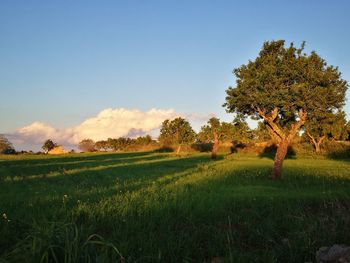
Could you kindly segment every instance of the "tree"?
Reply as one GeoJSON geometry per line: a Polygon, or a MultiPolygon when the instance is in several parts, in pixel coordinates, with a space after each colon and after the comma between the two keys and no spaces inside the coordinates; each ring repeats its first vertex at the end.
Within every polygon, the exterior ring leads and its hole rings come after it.
{"type": "Polygon", "coordinates": [[[226,102],[224,106],[229,111],[264,120],[270,135],[277,143],[277,151],[275,156],[272,176],[276,179],[281,177],[283,163],[289,145],[301,127],[305,124],[308,114],[313,115],[319,108],[334,111],[340,110],[344,106],[345,95],[348,85],[346,81],[342,79],[337,67],[329,66],[315,51],[310,54],[303,53],[305,42],[299,48],[295,48],[292,43],[286,48],[284,40],[265,42],[257,58],[233,70],[236,77],[236,86],[227,88],[226,102]]]}
{"type": "Polygon", "coordinates": [[[192,128],[189,122],[186,120],[180,117],[179,117],[172,120],[165,120],[162,124],[161,130],[160,131],[160,135],[158,140],[164,145],[171,145],[175,144],[178,145],[176,153],[179,154],[181,149],[182,145],[186,144],[193,143],[195,138],[195,133],[192,128]]]}
{"type": "Polygon", "coordinates": [[[45,141],[42,147],[43,150],[47,153],[53,149],[58,145],[55,143],[50,139],[49,139],[45,141]]]}
{"type": "Polygon", "coordinates": [[[14,154],[15,152],[15,150],[12,144],[5,136],[0,134],[0,154],[14,154]]]}
{"type": "Polygon", "coordinates": [[[211,155],[211,159],[216,159],[218,150],[221,142],[226,141],[231,141],[235,138],[240,139],[246,135],[246,130],[245,128],[249,127],[240,122],[234,123],[221,122],[218,118],[212,117],[214,118],[209,119],[206,125],[202,126],[200,131],[197,137],[202,142],[213,143],[211,155]]]}
{"type": "Polygon", "coordinates": [[[98,151],[106,151],[110,148],[109,147],[108,141],[104,140],[100,140],[102,141],[97,141],[95,144],[95,149],[98,151]]]}
{"type": "Polygon", "coordinates": [[[95,144],[93,140],[89,139],[85,139],[81,141],[78,146],[80,150],[82,150],[84,152],[93,152],[97,149],[95,149],[95,144]]]}
{"type": "Polygon", "coordinates": [[[134,140],[135,142],[135,144],[140,145],[149,145],[153,141],[151,136],[149,135],[147,135],[143,137],[142,136],[138,137],[134,140]]]}
{"type": "Polygon", "coordinates": [[[344,131],[344,128],[346,125],[345,113],[342,111],[336,113],[318,110],[313,113],[309,115],[308,121],[305,124],[305,133],[309,138],[315,149],[316,153],[319,153],[321,150],[321,144],[328,138],[332,138],[338,140],[342,139],[344,131]]]}
{"type": "Polygon", "coordinates": [[[201,131],[199,132],[198,137],[201,141],[209,142],[213,143],[213,145],[211,153],[211,158],[215,160],[217,156],[217,152],[219,148],[220,141],[222,138],[224,134],[223,128],[222,124],[218,118],[212,117],[214,118],[209,119],[207,123],[208,124],[201,127],[201,131]]]}

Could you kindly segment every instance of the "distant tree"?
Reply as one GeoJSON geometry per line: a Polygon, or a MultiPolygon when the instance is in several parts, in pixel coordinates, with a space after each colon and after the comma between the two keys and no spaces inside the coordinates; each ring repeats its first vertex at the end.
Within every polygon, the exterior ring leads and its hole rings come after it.
{"type": "Polygon", "coordinates": [[[309,116],[308,120],[305,124],[305,133],[309,138],[315,149],[316,153],[320,153],[322,143],[327,139],[331,138],[336,140],[340,140],[343,136],[344,128],[346,125],[345,112],[341,111],[337,113],[333,113],[331,110],[327,112],[326,110],[322,111],[318,110],[308,115],[309,116]]]}
{"type": "Polygon", "coordinates": [[[78,146],[81,151],[86,152],[94,152],[96,150],[95,147],[95,142],[93,140],[89,139],[85,139],[81,141],[78,146]]]}
{"type": "Polygon", "coordinates": [[[245,119],[241,116],[236,116],[233,121],[233,127],[228,130],[225,140],[229,139],[230,141],[235,140],[242,141],[240,142],[245,142],[250,141],[253,137],[252,130],[250,129],[248,124],[245,119]]]}
{"type": "Polygon", "coordinates": [[[206,125],[202,126],[200,131],[197,136],[199,140],[199,141],[213,144],[211,153],[211,157],[212,159],[216,159],[218,150],[221,142],[226,141],[224,140],[229,138],[233,138],[235,132],[234,131],[234,127],[233,123],[219,122],[221,121],[217,118],[213,117],[214,118],[209,119],[206,125]]]}
{"type": "Polygon", "coordinates": [[[160,135],[158,140],[164,145],[172,145],[176,144],[177,145],[177,149],[176,153],[179,154],[181,149],[182,145],[193,143],[195,139],[195,135],[196,135],[188,121],[180,117],[179,117],[172,120],[165,120],[162,124],[161,130],[160,131],[160,135]]]}
{"type": "Polygon", "coordinates": [[[232,112],[264,120],[271,136],[277,141],[277,147],[272,176],[276,179],[280,178],[282,173],[282,167],[289,145],[299,130],[305,123],[308,116],[319,109],[340,110],[344,106],[345,95],[348,85],[346,81],[342,79],[337,67],[327,66],[326,62],[313,51],[310,55],[303,53],[304,42],[300,48],[295,48],[292,43],[289,47],[285,47],[285,40],[265,42],[257,58],[234,70],[236,78],[236,87],[228,87],[225,106],[228,112],[232,112]]]}
{"type": "Polygon", "coordinates": [[[218,118],[212,117],[214,118],[209,119],[206,125],[202,126],[200,131],[198,134],[198,139],[204,142],[209,142],[213,143],[212,151],[211,152],[211,158],[215,160],[217,156],[217,152],[219,148],[220,141],[224,135],[222,124],[218,118]]]}
{"type": "Polygon", "coordinates": [[[5,136],[0,134],[0,154],[14,154],[15,152],[15,150],[12,144],[5,136]]]}
{"type": "Polygon", "coordinates": [[[42,148],[45,152],[46,153],[47,153],[53,149],[58,145],[55,143],[50,139],[49,139],[45,141],[42,147],[42,148]]]}
{"type": "Polygon", "coordinates": [[[95,144],[95,149],[98,151],[106,151],[110,148],[107,140],[99,140],[101,141],[97,141],[95,144]]]}
{"type": "Polygon", "coordinates": [[[135,140],[135,144],[140,145],[147,145],[153,142],[152,137],[149,135],[145,135],[147,136],[142,137],[144,136],[137,137],[135,140]]]}
{"type": "Polygon", "coordinates": [[[253,131],[253,136],[254,140],[262,142],[263,141],[267,141],[272,139],[273,141],[274,136],[271,136],[268,131],[269,131],[266,126],[266,123],[263,121],[259,121],[257,126],[253,131]]]}

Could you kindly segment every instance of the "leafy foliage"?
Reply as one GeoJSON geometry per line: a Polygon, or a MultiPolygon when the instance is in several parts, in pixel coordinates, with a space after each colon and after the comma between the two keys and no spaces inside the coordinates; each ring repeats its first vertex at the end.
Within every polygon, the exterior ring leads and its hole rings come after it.
{"type": "Polygon", "coordinates": [[[147,136],[140,136],[134,139],[130,138],[121,137],[117,138],[109,138],[106,140],[97,141],[95,144],[95,149],[98,151],[120,151],[127,150],[130,148],[134,148],[140,146],[146,146],[150,144],[155,142],[150,135],[145,135],[147,136]]]}
{"type": "Polygon", "coordinates": [[[55,143],[50,139],[49,139],[45,141],[42,147],[42,149],[46,152],[48,152],[55,148],[58,145],[55,143]]]}
{"type": "Polygon", "coordinates": [[[0,153],[3,154],[11,154],[15,153],[15,150],[12,144],[5,136],[0,134],[0,153]]]}
{"type": "Polygon", "coordinates": [[[189,122],[186,120],[180,117],[179,117],[172,120],[165,120],[162,124],[161,130],[160,131],[160,135],[158,139],[162,144],[167,145],[178,144],[176,145],[189,144],[195,141],[195,135],[196,135],[189,122]]]}
{"type": "Polygon", "coordinates": [[[259,121],[257,126],[253,131],[253,136],[254,140],[259,141],[267,141],[271,139],[271,137],[268,132],[266,125],[266,123],[262,121],[259,121]]]}
{"type": "Polygon", "coordinates": [[[201,142],[207,143],[214,142],[215,133],[220,138],[218,138],[220,142],[232,142],[233,140],[244,141],[248,141],[251,137],[251,132],[249,127],[246,121],[236,118],[232,123],[222,122],[217,118],[213,117],[214,118],[209,119],[206,125],[202,126],[200,131],[197,136],[198,140],[201,142]]]}
{"type": "Polygon", "coordinates": [[[304,47],[304,42],[300,48],[295,48],[292,43],[289,47],[285,47],[284,40],[265,42],[257,58],[249,63],[233,70],[237,79],[236,83],[236,87],[228,87],[225,106],[229,112],[235,112],[247,115],[251,115],[257,118],[262,118],[258,111],[258,109],[266,113],[272,112],[276,107],[278,110],[278,123],[283,126],[290,124],[291,121],[295,121],[300,110],[304,110],[310,115],[319,110],[319,109],[331,111],[342,108],[344,104],[345,93],[347,88],[347,82],[341,78],[341,75],[337,67],[327,66],[326,61],[313,52],[309,55],[303,53],[304,47]]]}
{"type": "Polygon", "coordinates": [[[95,142],[91,139],[85,139],[81,141],[78,146],[80,150],[82,150],[84,152],[94,152],[96,150],[95,147],[95,142]]]}
{"type": "Polygon", "coordinates": [[[342,111],[336,113],[330,112],[324,112],[318,111],[311,115],[305,125],[305,133],[309,138],[314,145],[316,152],[319,152],[321,145],[325,139],[331,138],[337,140],[343,139],[346,135],[345,128],[346,130],[346,124],[345,113],[342,111]]]}

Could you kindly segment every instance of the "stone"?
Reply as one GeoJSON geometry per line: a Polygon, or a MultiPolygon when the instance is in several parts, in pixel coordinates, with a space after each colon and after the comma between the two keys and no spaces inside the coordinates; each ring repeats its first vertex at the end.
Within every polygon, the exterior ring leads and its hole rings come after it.
{"type": "Polygon", "coordinates": [[[321,247],[316,253],[316,262],[319,263],[350,263],[350,246],[336,244],[330,247],[321,247]]]}

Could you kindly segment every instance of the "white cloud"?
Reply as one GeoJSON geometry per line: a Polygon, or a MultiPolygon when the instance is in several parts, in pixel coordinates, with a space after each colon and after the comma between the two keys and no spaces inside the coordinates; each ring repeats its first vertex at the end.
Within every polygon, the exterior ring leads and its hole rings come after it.
{"type": "Polygon", "coordinates": [[[8,135],[8,136],[15,146],[26,149],[30,149],[32,148],[39,149],[45,140],[51,139],[59,144],[65,145],[67,146],[72,144],[72,137],[73,135],[69,129],[57,129],[48,124],[38,121],[26,126],[19,129],[15,132],[8,135]]]}
{"type": "Polygon", "coordinates": [[[102,111],[96,116],[88,119],[76,127],[72,129],[73,136],[72,141],[73,143],[77,143],[85,138],[90,138],[94,140],[102,140],[108,138],[114,138],[126,136],[129,137],[135,137],[147,134],[160,127],[162,122],[166,119],[175,118],[178,114],[173,110],[152,109],[146,112],[138,110],[130,110],[122,108],[118,109],[113,109],[109,108],[102,111]]]}
{"type": "Polygon", "coordinates": [[[77,126],[65,129],[59,129],[54,127],[49,124],[38,121],[19,129],[13,133],[7,135],[14,144],[17,149],[32,149],[39,150],[41,146],[46,139],[51,139],[59,144],[69,147],[76,145],[82,140],[86,138],[92,139],[96,141],[110,138],[143,136],[147,134],[157,136],[162,122],[166,119],[172,119],[178,116],[184,116],[171,109],[166,110],[160,109],[152,109],[148,111],[132,110],[121,108],[113,109],[109,108],[102,111],[95,116],[87,119],[77,126]]]}

